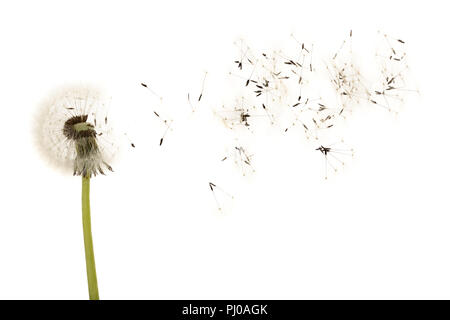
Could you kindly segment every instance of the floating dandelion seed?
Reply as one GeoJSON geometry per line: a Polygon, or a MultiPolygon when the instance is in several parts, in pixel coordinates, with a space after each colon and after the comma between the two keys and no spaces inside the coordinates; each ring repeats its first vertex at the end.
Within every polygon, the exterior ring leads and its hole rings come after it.
{"type": "Polygon", "coordinates": [[[199,103],[203,95],[205,84],[206,79],[207,75],[207,72],[205,72],[204,78],[203,78],[201,91],[198,98],[198,101],[199,103]]]}
{"type": "Polygon", "coordinates": [[[321,152],[325,159],[325,179],[328,179],[328,165],[336,172],[338,171],[338,167],[344,167],[345,163],[342,157],[349,157],[347,156],[353,157],[354,153],[353,149],[347,149],[344,147],[335,147],[336,144],[326,145],[328,146],[321,145],[314,150],[321,152]]]}
{"type": "MultiPolygon", "coordinates": [[[[163,125],[164,129],[163,133],[159,140],[159,146],[162,146],[163,143],[167,133],[172,130],[172,126],[173,120],[169,118],[166,116],[161,116],[162,112],[158,110],[154,109],[153,108],[153,113],[158,119],[162,125],[163,125]]],[[[152,90],[150,88],[147,84],[141,82],[141,86],[148,89],[153,95],[159,98],[159,101],[160,109],[162,109],[161,104],[162,106],[163,99],[162,97],[158,95],[152,90]]],[[[132,144],[132,147],[134,147],[134,144],[132,144]]],[[[189,93],[188,95],[188,100],[189,98],[189,93]]]]}
{"type": "Polygon", "coordinates": [[[222,202],[223,202],[227,199],[224,198],[234,199],[234,197],[215,184],[216,183],[209,182],[208,184],[210,189],[212,193],[218,209],[219,211],[223,211],[222,202]],[[219,195],[222,199],[223,197],[223,201],[219,201],[218,197],[219,195]],[[220,195],[215,192],[220,191],[220,195]]]}
{"type": "Polygon", "coordinates": [[[163,98],[154,91],[151,89],[149,85],[145,83],[141,83],[141,86],[147,89],[155,96],[159,99],[162,100],[163,98]]]}
{"type": "MultiPolygon", "coordinates": [[[[205,83],[208,73],[209,72],[205,72],[202,83],[201,88],[201,90],[196,101],[197,107],[199,103],[200,103],[203,96],[205,87],[205,83]]],[[[187,95],[187,99],[193,113],[196,109],[191,101],[190,94],[189,92],[187,95]]]]}
{"type": "Polygon", "coordinates": [[[173,120],[165,119],[161,118],[160,114],[155,111],[154,110],[154,115],[160,119],[163,124],[164,124],[165,128],[164,132],[162,136],[159,141],[159,145],[160,147],[163,143],[167,133],[171,128],[171,127],[173,120]]]}
{"type": "Polygon", "coordinates": [[[90,300],[95,300],[99,299],[96,271],[91,228],[89,191],[90,187],[90,178],[99,174],[103,174],[107,171],[113,171],[110,161],[117,150],[117,146],[114,142],[112,132],[108,118],[108,112],[109,101],[98,90],[91,87],[79,87],[65,88],[57,92],[42,104],[38,118],[36,119],[35,128],[39,146],[48,159],[66,170],[70,169],[74,175],[82,176],[82,216],[87,274],[90,300]]]}

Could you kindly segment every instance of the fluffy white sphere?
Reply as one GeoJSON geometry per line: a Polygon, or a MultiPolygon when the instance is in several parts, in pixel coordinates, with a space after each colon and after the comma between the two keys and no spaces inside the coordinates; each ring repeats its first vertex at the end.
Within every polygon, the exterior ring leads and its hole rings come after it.
{"type": "Polygon", "coordinates": [[[65,171],[78,175],[89,176],[99,174],[103,174],[108,170],[112,171],[110,164],[118,148],[114,140],[113,132],[108,121],[108,108],[110,104],[110,98],[105,97],[98,88],[87,86],[72,86],[62,88],[56,91],[40,104],[40,108],[35,120],[35,135],[39,149],[48,162],[65,171]]]}

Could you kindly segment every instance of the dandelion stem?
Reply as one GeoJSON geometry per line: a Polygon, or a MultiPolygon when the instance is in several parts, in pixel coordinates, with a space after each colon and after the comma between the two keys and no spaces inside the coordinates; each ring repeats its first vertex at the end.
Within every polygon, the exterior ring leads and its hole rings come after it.
{"type": "Polygon", "coordinates": [[[82,177],[82,218],[84,239],[85,253],[87,276],[89,292],[89,296],[90,300],[99,300],[98,288],[96,270],[91,227],[90,206],[90,179],[89,175],[82,177]]]}

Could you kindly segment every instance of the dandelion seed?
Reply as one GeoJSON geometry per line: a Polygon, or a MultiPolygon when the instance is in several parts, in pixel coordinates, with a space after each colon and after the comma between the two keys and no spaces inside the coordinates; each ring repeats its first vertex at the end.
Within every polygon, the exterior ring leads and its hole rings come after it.
{"type": "Polygon", "coordinates": [[[353,149],[348,149],[340,147],[333,147],[337,144],[333,144],[326,146],[320,145],[316,150],[320,152],[324,156],[325,162],[325,179],[328,179],[328,167],[330,167],[336,172],[338,171],[338,167],[343,167],[345,164],[344,160],[342,160],[342,156],[349,156],[353,157],[354,154],[353,149]]]}
{"type": "Polygon", "coordinates": [[[204,89],[205,85],[206,78],[207,76],[207,72],[205,72],[204,78],[203,78],[201,91],[198,98],[198,102],[200,102],[200,101],[203,96],[204,89]]]}
{"type": "Polygon", "coordinates": [[[150,86],[145,83],[141,83],[141,86],[149,90],[151,93],[152,94],[161,100],[162,100],[162,97],[159,95],[154,91],[150,88],[150,86]]]}
{"type": "Polygon", "coordinates": [[[210,189],[212,193],[217,206],[218,210],[222,212],[223,210],[222,204],[221,206],[222,201],[219,201],[218,196],[218,194],[216,194],[216,191],[220,191],[220,194],[223,198],[224,196],[223,201],[225,201],[225,198],[234,199],[234,197],[215,184],[216,183],[209,182],[208,184],[210,189]]]}
{"type": "MultiPolygon", "coordinates": [[[[171,128],[173,121],[173,120],[167,118],[163,118],[160,114],[158,111],[157,113],[154,109],[153,113],[163,125],[165,128],[165,129],[162,136],[159,141],[159,146],[161,146],[167,134],[172,128],[171,128]]],[[[188,96],[189,98],[189,95],[188,96]]]]}
{"type": "Polygon", "coordinates": [[[163,120],[164,125],[165,123],[166,128],[164,132],[162,137],[160,139],[159,146],[161,146],[168,132],[171,128],[172,122],[174,121],[170,120],[163,120]]]}
{"type": "MultiPolygon", "coordinates": [[[[208,73],[209,72],[205,72],[202,83],[201,88],[201,90],[198,97],[196,101],[197,106],[198,105],[202,99],[204,94],[205,84],[208,73]]],[[[187,95],[187,99],[193,113],[196,109],[191,101],[190,94],[189,92],[187,95]]]]}
{"type": "Polygon", "coordinates": [[[227,156],[223,157],[222,162],[228,159],[229,159],[233,160],[234,164],[239,168],[243,176],[245,176],[249,172],[253,173],[256,171],[255,170],[252,165],[252,160],[253,154],[249,154],[249,152],[244,147],[240,146],[235,146],[232,150],[227,156]]]}
{"type": "Polygon", "coordinates": [[[126,133],[124,134],[128,141],[131,147],[135,148],[135,144],[131,141],[127,134],[126,133]]]}

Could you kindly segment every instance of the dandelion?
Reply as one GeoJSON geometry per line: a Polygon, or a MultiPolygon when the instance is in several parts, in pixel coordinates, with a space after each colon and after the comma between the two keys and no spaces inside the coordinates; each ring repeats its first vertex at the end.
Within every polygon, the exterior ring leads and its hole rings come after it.
{"type": "Polygon", "coordinates": [[[220,212],[224,212],[223,211],[222,201],[219,201],[218,196],[220,196],[221,200],[223,200],[224,203],[227,197],[229,199],[234,199],[234,196],[230,194],[224,190],[220,187],[215,184],[216,183],[209,182],[208,184],[210,189],[212,193],[218,209],[220,212]],[[220,195],[218,194],[216,194],[216,190],[220,191],[220,195]]]}
{"type": "Polygon", "coordinates": [[[110,162],[117,150],[116,146],[113,142],[112,131],[108,122],[108,100],[96,88],[82,86],[64,88],[56,92],[47,100],[42,103],[35,125],[35,131],[38,144],[43,154],[48,160],[67,172],[72,172],[74,176],[82,176],[82,218],[89,296],[91,300],[99,299],[96,271],[91,228],[90,209],[90,178],[99,174],[104,174],[108,171],[113,171],[110,162]]]}

